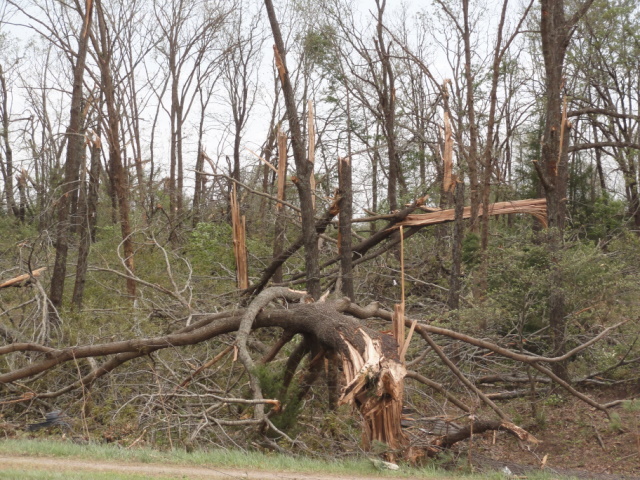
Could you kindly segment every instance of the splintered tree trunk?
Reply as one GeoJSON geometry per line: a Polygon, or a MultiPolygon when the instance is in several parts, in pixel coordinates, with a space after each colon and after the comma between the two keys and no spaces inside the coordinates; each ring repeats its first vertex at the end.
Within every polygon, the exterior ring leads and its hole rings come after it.
{"type": "Polygon", "coordinates": [[[356,318],[340,313],[350,304],[345,299],[337,302],[293,304],[285,311],[274,312],[272,316],[268,313],[260,314],[256,320],[257,327],[265,320],[274,321],[287,330],[311,335],[329,352],[334,352],[338,354],[342,363],[346,384],[340,396],[339,404],[348,404],[358,409],[364,419],[363,440],[365,448],[370,448],[373,442],[382,442],[392,450],[402,449],[406,444],[407,440],[403,433],[400,421],[404,395],[404,379],[406,375],[406,369],[401,359],[398,343],[394,337],[365,327],[356,318]]]}
{"type": "MultiPolygon", "coordinates": [[[[364,420],[363,439],[366,448],[370,447],[373,441],[383,442],[393,450],[400,449],[406,442],[400,425],[406,369],[402,360],[399,344],[394,337],[362,326],[359,320],[341,313],[352,305],[348,299],[332,302],[313,302],[305,292],[294,291],[281,287],[274,287],[262,291],[245,310],[237,326],[236,344],[238,348],[238,357],[248,372],[253,399],[258,402],[263,402],[261,385],[254,372],[254,363],[247,348],[248,336],[252,329],[267,325],[281,327],[290,335],[298,333],[305,337],[305,342],[298,347],[291,356],[286,368],[287,376],[283,381],[286,387],[306,351],[316,352],[315,357],[338,355],[342,362],[346,383],[338,403],[352,405],[360,411],[364,420]],[[269,302],[280,297],[290,302],[302,299],[303,303],[289,303],[288,309],[264,310],[269,302]]],[[[264,419],[263,405],[256,405],[253,416],[257,419],[264,419]]],[[[307,379],[311,381],[317,376],[317,366],[307,379]]]]}
{"type": "Polygon", "coordinates": [[[232,187],[231,204],[231,213],[233,233],[233,244],[236,263],[237,286],[240,290],[248,288],[248,269],[246,243],[245,224],[245,217],[240,215],[240,210],[237,198],[236,186],[234,183],[232,187]]]}
{"type": "Polygon", "coordinates": [[[360,328],[353,333],[361,337],[352,339],[341,336],[348,350],[348,355],[342,354],[343,370],[347,384],[340,400],[340,404],[351,404],[358,408],[364,420],[363,441],[365,449],[369,450],[373,442],[385,443],[391,450],[398,450],[406,445],[407,439],[402,431],[401,420],[404,392],[404,380],[406,369],[400,357],[398,344],[393,337],[383,334],[372,335],[369,331],[360,328]],[[362,343],[359,349],[351,342],[355,340],[362,343]]]}

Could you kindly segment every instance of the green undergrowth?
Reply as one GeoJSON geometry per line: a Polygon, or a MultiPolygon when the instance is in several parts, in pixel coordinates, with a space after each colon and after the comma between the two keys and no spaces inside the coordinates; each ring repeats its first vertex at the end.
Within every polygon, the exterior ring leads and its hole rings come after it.
{"type": "MultiPolygon", "coordinates": [[[[13,439],[0,442],[0,455],[11,456],[31,456],[69,458],[107,462],[181,465],[279,472],[302,472],[335,475],[344,478],[371,476],[402,478],[462,479],[477,480],[496,480],[505,478],[501,472],[473,474],[440,470],[432,465],[421,468],[412,468],[405,466],[398,472],[377,470],[369,460],[362,457],[328,462],[323,460],[236,450],[205,450],[190,452],[174,450],[164,451],[142,448],[127,449],[116,445],[92,444],[81,445],[66,441],[52,440],[13,439]]],[[[63,479],[67,480],[104,479],[136,480],[150,477],[146,475],[122,473],[107,473],[72,471],[63,471],[3,469],[0,465],[0,480],[11,479],[63,479]]],[[[527,475],[530,480],[548,480],[561,477],[541,472],[527,475]]],[[[186,476],[173,477],[169,475],[158,475],[159,478],[190,478],[186,476]]]]}

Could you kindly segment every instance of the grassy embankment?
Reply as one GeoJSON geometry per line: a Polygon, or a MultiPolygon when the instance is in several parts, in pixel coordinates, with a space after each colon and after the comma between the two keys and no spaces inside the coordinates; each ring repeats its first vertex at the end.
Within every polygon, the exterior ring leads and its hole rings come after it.
{"type": "MultiPolygon", "coordinates": [[[[276,454],[271,455],[254,452],[219,450],[187,452],[183,451],[161,451],[144,448],[127,449],[113,445],[100,445],[96,444],[80,445],[69,442],[32,440],[6,440],[0,443],[0,456],[26,456],[83,460],[88,460],[121,464],[178,465],[226,469],[238,469],[255,471],[282,472],[284,477],[293,472],[333,475],[339,478],[351,478],[361,476],[374,476],[398,478],[409,477],[431,479],[469,479],[480,480],[501,479],[505,477],[502,473],[470,475],[466,474],[458,475],[443,471],[431,466],[418,469],[405,467],[399,472],[379,471],[365,458],[328,462],[316,459],[299,458],[276,454]]],[[[0,464],[0,479],[31,479],[42,480],[46,479],[83,480],[138,480],[150,478],[149,474],[86,472],[64,468],[43,470],[35,468],[29,471],[13,468],[5,469],[0,464]]],[[[541,474],[527,478],[542,480],[550,477],[541,474]]],[[[169,474],[169,478],[190,478],[183,475],[176,477],[169,474]]],[[[167,478],[166,474],[152,478],[167,478]]]]}

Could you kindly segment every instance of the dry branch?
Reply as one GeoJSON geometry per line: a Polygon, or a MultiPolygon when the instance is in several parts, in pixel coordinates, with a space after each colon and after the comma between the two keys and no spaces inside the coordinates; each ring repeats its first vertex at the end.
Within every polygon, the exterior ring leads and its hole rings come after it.
{"type": "Polygon", "coordinates": [[[436,453],[441,449],[446,449],[458,442],[469,438],[474,434],[478,434],[492,430],[505,431],[515,436],[519,439],[531,443],[538,443],[537,439],[526,431],[510,422],[502,421],[490,421],[474,420],[468,425],[447,435],[443,436],[435,441],[431,446],[437,448],[436,453]]]}
{"type": "MultiPolygon", "coordinates": [[[[277,298],[283,298],[289,301],[293,301],[298,300],[305,296],[307,292],[297,292],[284,288],[272,288],[263,291],[253,300],[243,315],[236,336],[236,344],[238,348],[238,357],[248,373],[250,381],[250,387],[255,401],[263,401],[261,386],[258,378],[254,371],[255,365],[247,349],[247,343],[248,337],[256,317],[262,309],[266,307],[271,301],[277,298]]],[[[263,404],[257,404],[254,410],[254,419],[262,419],[264,415],[264,411],[263,404]]]]}
{"type": "Polygon", "coordinates": [[[46,267],[41,267],[41,268],[34,270],[31,272],[26,274],[20,275],[12,279],[7,280],[0,284],[0,289],[11,287],[21,287],[29,284],[32,278],[39,277],[44,270],[46,270],[46,267]]]}
{"type": "MultiPolygon", "coordinates": [[[[246,289],[243,293],[245,295],[253,295],[261,292],[274,275],[277,270],[293,255],[304,245],[304,235],[301,235],[297,240],[276,258],[272,262],[268,267],[264,269],[261,278],[257,283],[246,289]]],[[[318,235],[324,233],[334,217],[338,214],[340,197],[337,196],[330,207],[320,219],[316,221],[315,228],[318,235]]]]}
{"type": "Polygon", "coordinates": [[[312,194],[312,203],[314,210],[316,205],[315,196],[316,184],[314,172],[315,156],[315,136],[314,115],[313,104],[311,100],[308,100],[308,161],[311,165],[310,182],[310,186],[312,194]]]}
{"type": "Polygon", "coordinates": [[[445,398],[456,406],[463,411],[467,413],[471,413],[471,408],[466,405],[462,402],[455,396],[448,391],[444,386],[425,377],[413,371],[407,371],[406,378],[410,378],[415,380],[437,391],[442,394],[445,398]]]}

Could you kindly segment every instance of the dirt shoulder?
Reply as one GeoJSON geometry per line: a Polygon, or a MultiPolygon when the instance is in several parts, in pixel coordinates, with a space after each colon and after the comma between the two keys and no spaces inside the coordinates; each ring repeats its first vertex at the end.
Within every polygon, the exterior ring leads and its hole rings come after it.
{"type": "MultiPolygon", "coordinates": [[[[281,472],[233,469],[212,467],[203,467],[157,464],[110,462],[64,458],[51,458],[28,456],[0,456],[0,472],[4,469],[45,470],[60,472],[69,471],[79,471],[108,473],[110,472],[143,475],[152,478],[204,479],[211,480],[223,479],[227,480],[238,479],[273,480],[279,479],[290,480],[335,480],[343,478],[343,476],[314,473],[281,472]]],[[[357,477],[349,476],[355,480],[378,480],[391,477],[379,477],[365,476],[357,477]]],[[[419,477],[401,477],[405,479],[416,479],[419,477]]],[[[439,480],[447,480],[444,476],[439,480]]]]}

